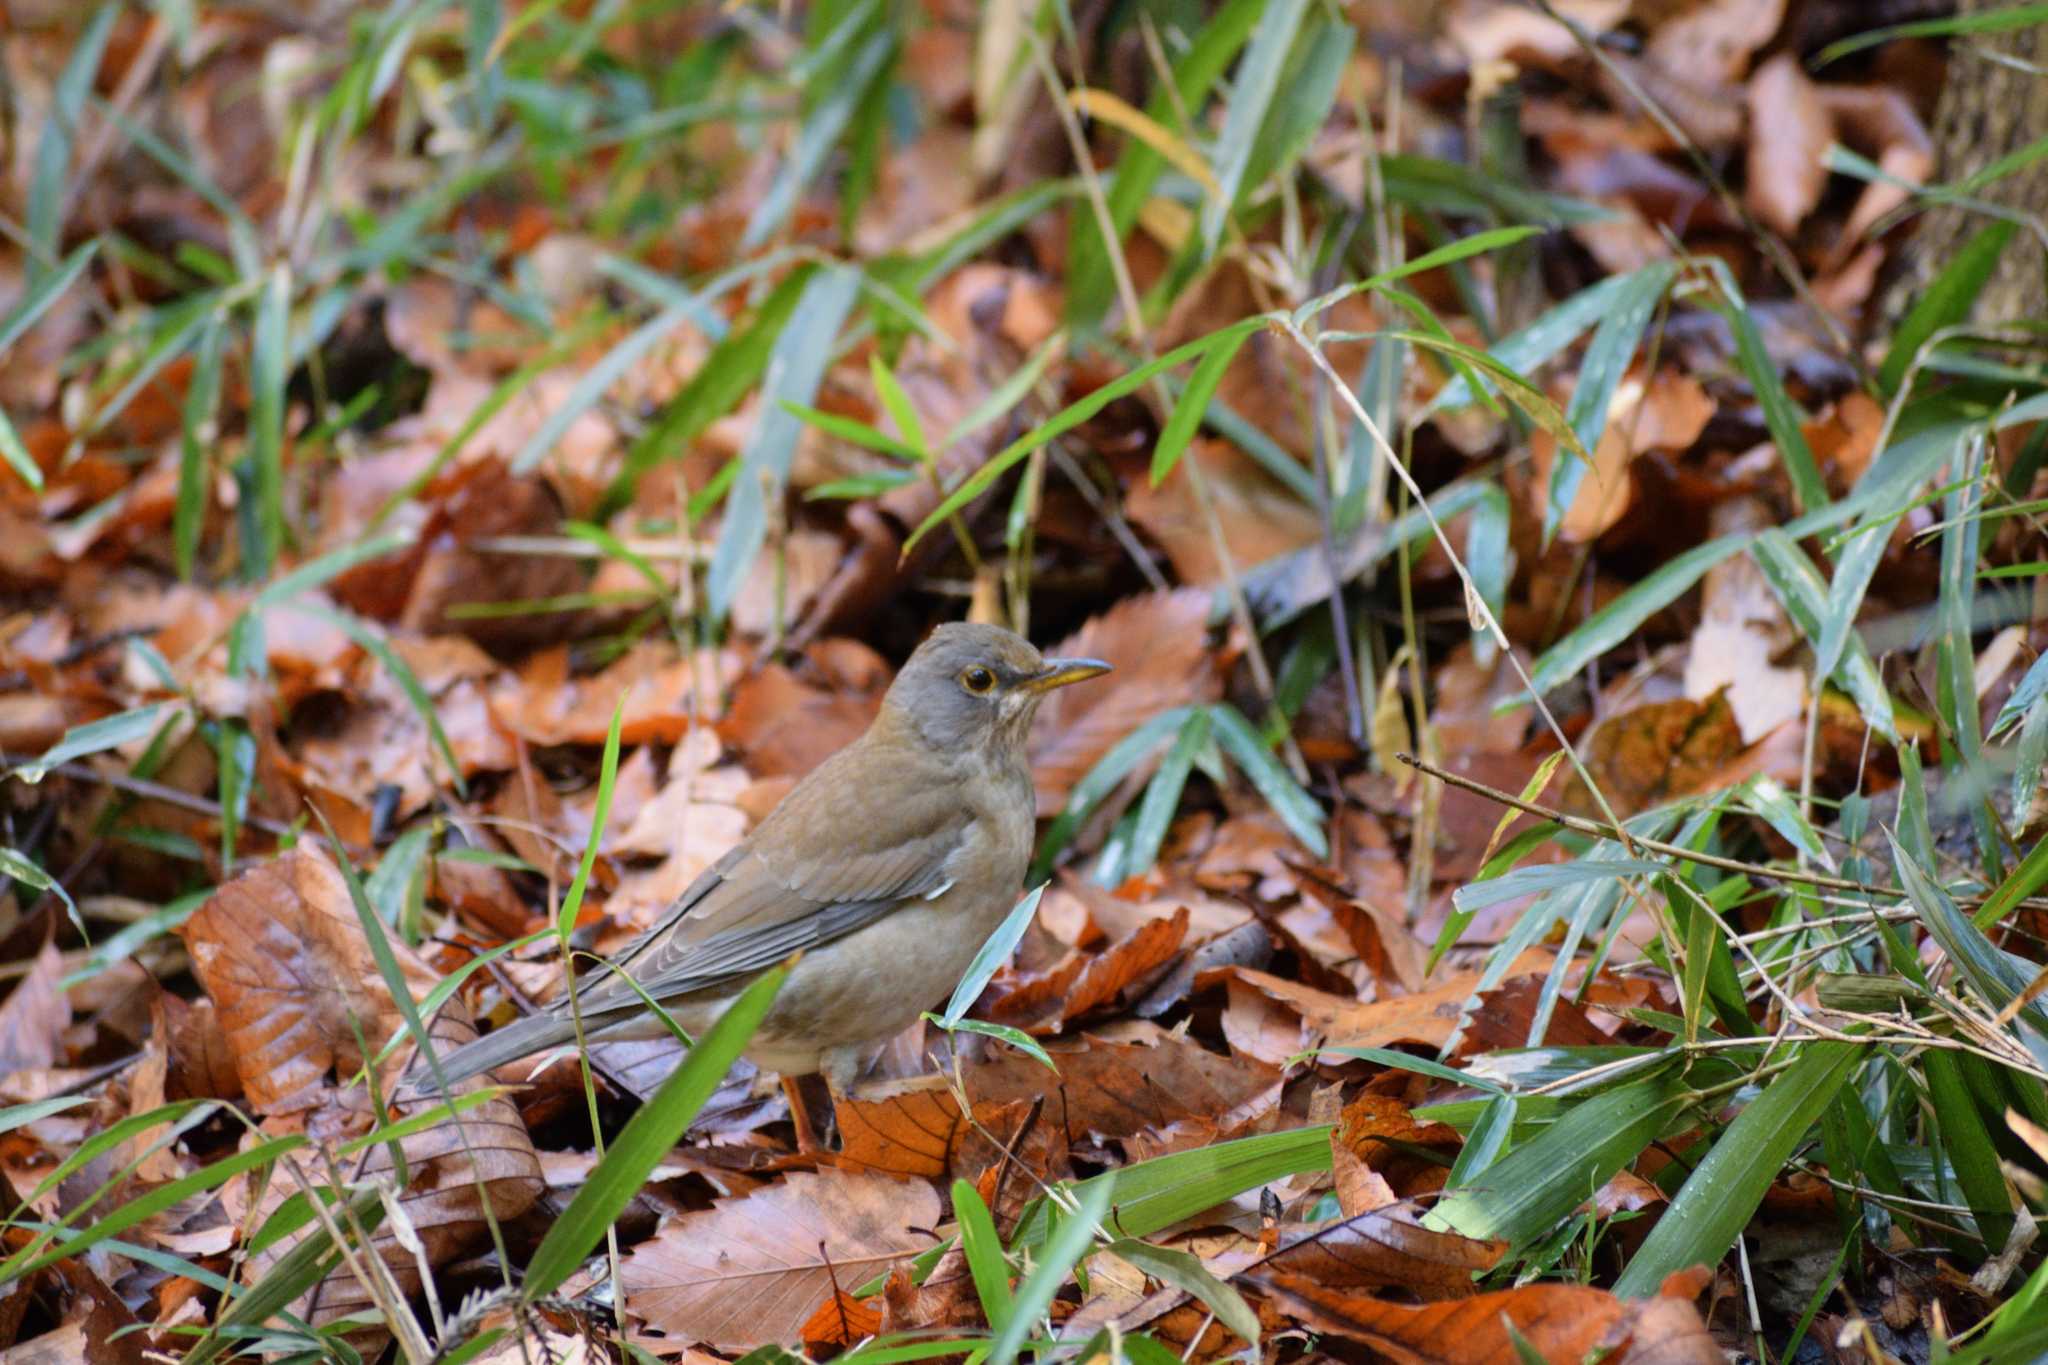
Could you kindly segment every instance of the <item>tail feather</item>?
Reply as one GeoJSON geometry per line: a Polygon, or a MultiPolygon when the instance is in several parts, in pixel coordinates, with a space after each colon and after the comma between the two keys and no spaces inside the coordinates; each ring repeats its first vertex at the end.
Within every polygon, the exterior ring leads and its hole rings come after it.
{"type": "MultiPolygon", "coordinates": [[[[575,1033],[572,1021],[549,1014],[537,1014],[518,1020],[439,1057],[439,1075],[451,1086],[520,1059],[573,1041],[575,1033]]],[[[438,1087],[436,1071],[419,1058],[411,1066],[408,1087],[430,1091],[438,1087]]]]}

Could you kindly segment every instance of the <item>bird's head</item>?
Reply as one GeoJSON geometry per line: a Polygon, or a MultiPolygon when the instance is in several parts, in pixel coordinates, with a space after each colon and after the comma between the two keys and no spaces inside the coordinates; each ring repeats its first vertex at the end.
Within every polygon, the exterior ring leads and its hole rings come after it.
{"type": "Polygon", "coordinates": [[[1091,658],[1048,658],[1021,636],[997,626],[973,623],[951,623],[939,626],[911,656],[889,690],[887,702],[898,709],[928,743],[944,751],[995,748],[1020,756],[1038,705],[1051,690],[1110,672],[1110,664],[1091,658]]]}

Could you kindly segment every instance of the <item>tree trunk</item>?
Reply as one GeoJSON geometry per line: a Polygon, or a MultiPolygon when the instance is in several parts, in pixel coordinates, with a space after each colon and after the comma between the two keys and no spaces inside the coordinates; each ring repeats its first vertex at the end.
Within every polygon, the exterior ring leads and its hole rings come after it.
{"type": "MultiPolygon", "coordinates": [[[[2004,33],[1960,34],[1951,40],[1949,68],[1935,120],[1938,183],[1954,184],[1999,159],[2048,136],[2048,25],[2036,25],[2004,33]]],[[[1979,298],[1973,320],[1981,326],[2048,317],[2048,259],[2044,259],[2042,224],[2048,224],[2048,156],[1977,190],[1972,196],[2030,216],[2035,224],[2016,235],[1979,298]]],[[[1992,221],[1982,212],[1956,207],[1938,207],[1927,214],[1914,235],[1915,267],[1909,272],[1915,293],[1933,279],[1966,241],[1992,221]]],[[[2023,0],[1959,0],[1958,13],[1975,14],[2013,8],[2023,0]]]]}

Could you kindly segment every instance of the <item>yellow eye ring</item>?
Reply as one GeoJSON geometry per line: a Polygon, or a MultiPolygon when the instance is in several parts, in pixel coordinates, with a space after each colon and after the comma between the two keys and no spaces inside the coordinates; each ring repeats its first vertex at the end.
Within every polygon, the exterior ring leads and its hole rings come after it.
{"type": "Polygon", "coordinates": [[[993,672],[985,667],[977,665],[964,669],[960,675],[959,682],[969,693],[976,695],[985,695],[993,689],[997,681],[993,672]]]}

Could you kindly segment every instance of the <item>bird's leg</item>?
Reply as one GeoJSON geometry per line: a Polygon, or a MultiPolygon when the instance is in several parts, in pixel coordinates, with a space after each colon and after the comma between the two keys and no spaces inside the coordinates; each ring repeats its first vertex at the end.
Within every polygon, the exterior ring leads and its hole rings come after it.
{"type": "MultiPolygon", "coordinates": [[[[818,1156],[828,1154],[829,1149],[822,1140],[823,1130],[814,1119],[812,1102],[805,1097],[805,1082],[814,1079],[809,1076],[785,1076],[781,1080],[790,1109],[799,1155],[818,1156]]],[[[836,1102],[838,1092],[827,1081],[826,1088],[828,1104],[836,1102]]]]}

